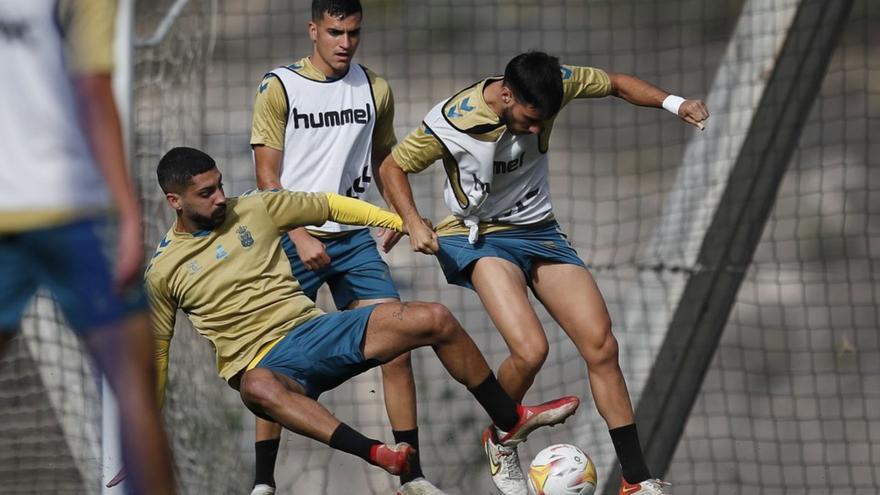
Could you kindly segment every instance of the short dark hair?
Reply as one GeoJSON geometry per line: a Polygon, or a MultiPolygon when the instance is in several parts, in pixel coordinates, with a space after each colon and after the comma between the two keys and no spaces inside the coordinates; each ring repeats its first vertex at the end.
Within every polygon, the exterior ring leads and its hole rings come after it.
{"type": "Polygon", "coordinates": [[[172,192],[179,193],[193,183],[193,177],[216,168],[216,163],[209,155],[197,149],[186,147],[175,147],[168,151],[160,160],[157,169],[157,176],[160,187],[166,193],[172,192]]]}
{"type": "Polygon", "coordinates": [[[506,66],[504,76],[504,86],[508,87],[519,102],[536,108],[544,119],[548,118],[556,114],[562,105],[563,93],[561,70],[558,58],[539,51],[532,51],[515,56],[506,66]]]}
{"type": "Polygon", "coordinates": [[[340,19],[356,14],[362,14],[362,7],[359,0],[312,0],[312,21],[317,22],[323,20],[325,12],[332,17],[340,19]]]}

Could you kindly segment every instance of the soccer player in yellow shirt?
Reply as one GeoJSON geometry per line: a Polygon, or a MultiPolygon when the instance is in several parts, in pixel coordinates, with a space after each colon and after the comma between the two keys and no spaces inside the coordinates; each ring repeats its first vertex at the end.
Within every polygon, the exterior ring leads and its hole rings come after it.
{"type": "MultiPolygon", "coordinates": [[[[313,0],[308,33],[315,46],[311,55],[265,74],[255,98],[251,143],[254,152],[257,186],[262,189],[282,188],[295,191],[334,192],[361,199],[365,198],[374,180],[372,169],[386,157],[396,142],[393,126],[394,104],[390,86],[383,78],[353,61],[361,39],[363,11],[359,0],[313,0]]],[[[330,222],[323,225],[295,229],[285,234],[282,243],[294,274],[306,295],[315,301],[320,286],[328,284],[338,310],[349,309],[400,299],[389,269],[380,256],[369,229],[330,222]]],[[[382,367],[384,397],[394,439],[418,447],[416,396],[410,355],[406,353],[382,367]]],[[[281,426],[257,419],[256,426],[254,495],[274,494],[274,470],[281,432],[281,426]]],[[[401,476],[399,492],[403,495],[443,495],[423,476],[418,453],[409,472],[401,476]]]]}
{"type": "Polygon", "coordinates": [[[177,220],[160,243],[146,272],[146,283],[153,313],[160,402],[164,396],[170,343],[178,308],[187,315],[197,332],[210,340],[216,350],[219,375],[238,391],[245,405],[257,416],[361,458],[395,475],[408,472],[414,449],[404,441],[391,446],[365,437],[335,417],[316,400],[321,393],[368,369],[389,361],[416,347],[431,346],[452,377],[466,386],[490,416],[500,446],[511,446],[523,441],[534,428],[563,421],[577,409],[578,398],[566,397],[537,406],[521,406],[503,391],[476,345],[444,305],[423,302],[383,303],[325,315],[304,295],[281,246],[281,234],[303,226],[320,225],[327,221],[402,230],[401,217],[367,203],[333,193],[308,193],[279,190],[254,191],[237,198],[225,198],[221,175],[210,155],[191,148],[173,148],[161,160],[156,174],[170,206],[177,212],[177,220]]]}
{"type": "MultiPolygon", "coordinates": [[[[498,369],[498,379],[507,393],[522,400],[547,356],[548,343],[541,324],[527,297],[529,288],[576,345],[588,367],[591,389],[599,412],[605,420],[622,467],[621,495],[667,494],[666,483],[651,477],[639,444],[631,402],[618,362],[618,349],[605,303],[592,276],[562,233],[554,217],[549,193],[548,174],[550,133],[559,110],[574,99],[616,96],[636,105],[666,108],[688,123],[701,128],[709,114],[703,102],[670,95],[640,79],[622,74],[612,74],[595,68],[560,65],[556,58],[540,52],[529,52],[511,59],[503,76],[487,78],[440,103],[427,114],[422,125],[403,140],[379,168],[388,199],[405,221],[413,250],[436,255],[449,283],[475,289],[511,352],[498,369]],[[436,232],[424,226],[413,199],[407,174],[420,172],[441,158],[448,178],[444,198],[453,215],[438,225],[436,232]]],[[[494,483],[506,495],[525,495],[528,489],[515,450],[498,444],[490,428],[482,436],[494,483]]]]}
{"type": "Polygon", "coordinates": [[[0,295],[0,351],[18,329],[26,305],[40,285],[48,289],[117,396],[120,414],[123,459],[131,476],[131,492],[146,495],[175,493],[170,454],[155,402],[152,363],[153,345],[142,284],[143,242],[141,210],[128,177],[119,120],[111,89],[112,51],[116,6],[114,0],[0,0],[0,58],[4,66],[0,84],[0,295]],[[114,247],[104,232],[116,220],[116,241],[114,247]],[[115,260],[104,253],[115,247],[115,260]]]}

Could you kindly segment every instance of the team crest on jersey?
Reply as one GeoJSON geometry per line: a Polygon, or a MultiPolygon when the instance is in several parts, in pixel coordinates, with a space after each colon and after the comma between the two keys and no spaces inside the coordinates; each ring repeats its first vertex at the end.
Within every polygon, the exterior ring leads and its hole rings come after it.
{"type": "Polygon", "coordinates": [[[255,241],[247,227],[242,225],[237,228],[237,232],[239,240],[242,246],[246,249],[250,248],[254,243],[255,241]]]}

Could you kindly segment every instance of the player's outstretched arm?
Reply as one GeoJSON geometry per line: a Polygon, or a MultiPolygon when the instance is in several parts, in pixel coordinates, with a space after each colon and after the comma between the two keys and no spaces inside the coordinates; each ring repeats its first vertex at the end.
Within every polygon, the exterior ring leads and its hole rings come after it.
{"type": "Polygon", "coordinates": [[[621,98],[630,103],[637,105],[664,108],[677,115],[686,122],[702,130],[704,126],[704,121],[710,116],[704,101],[697,99],[688,100],[668,93],[639,78],[630,75],[617,73],[607,73],[611,81],[612,90],[611,94],[621,98]]]}
{"type": "Polygon", "coordinates": [[[414,200],[411,187],[407,175],[399,166],[393,156],[389,154],[379,167],[379,175],[384,185],[384,196],[389,205],[400,215],[409,234],[413,250],[427,254],[433,254],[440,250],[436,234],[423,219],[419,213],[414,200]]]}
{"type": "Polygon", "coordinates": [[[86,131],[91,148],[117,210],[119,217],[118,250],[116,270],[116,285],[120,290],[139,278],[142,269],[144,257],[141,209],[128,175],[119,118],[112,91],[110,73],[104,73],[74,76],[74,84],[79,99],[86,131]]]}
{"type": "MultiPolygon", "coordinates": [[[[283,156],[283,152],[266,145],[258,144],[253,146],[257,186],[260,189],[283,189],[280,180],[280,174],[283,156]]],[[[307,269],[314,271],[328,265],[331,260],[323,243],[314,237],[303,227],[289,231],[288,235],[296,248],[297,254],[307,269]]]]}

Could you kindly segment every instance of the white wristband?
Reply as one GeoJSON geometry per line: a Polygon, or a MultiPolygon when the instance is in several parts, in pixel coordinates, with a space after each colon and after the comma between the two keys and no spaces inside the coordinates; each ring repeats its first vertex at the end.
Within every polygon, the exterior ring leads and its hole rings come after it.
{"type": "Polygon", "coordinates": [[[682,97],[670,94],[666,97],[662,103],[662,107],[668,111],[678,116],[680,107],[686,100],[682,97]]]}

